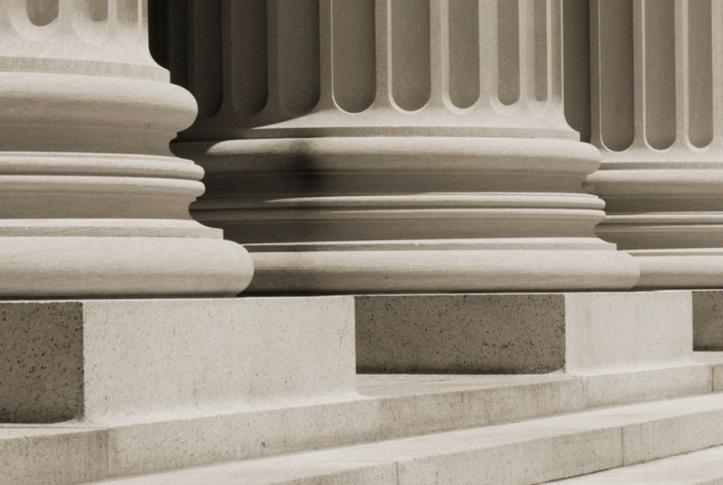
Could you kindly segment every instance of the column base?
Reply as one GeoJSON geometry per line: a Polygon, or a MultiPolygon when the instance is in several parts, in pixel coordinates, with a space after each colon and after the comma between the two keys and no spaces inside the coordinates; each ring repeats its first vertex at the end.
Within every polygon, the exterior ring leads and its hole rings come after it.
{"type": "Polygon", "coordinates": [[[633,250],[627,251],[639,262],[641,275],[637,288],[718,288],[723,287],[723,248],[693,248],[688,249],[633,250]]]}
{"type": "Polygon", "coordinates": [[[632,149],[624,157],[634,161],[607,160],[603,163],[602,169],[588,177],[588,189],[605,199],[607,214],[605,220],[595,228],[597,235],[633,255],[640,265],[641,275],[637,288],[690,288],[723,287],[723,213],[721,209],[723,186],[723,164],[716,159],[715,151],[696,153],[696,159],[691,161],[688,147],[681,152],[679,146],[655,155],[648,149],[632,149]]]}
{"type": "Polygon", "coordinates": [[[221,239],[202,237],[134,237],[18,236],[14,237],[0,237],[0,296],[6,298],[128,297],[195,296],[232,296],[241,292],[249,283],[253,274],[251,258],[241,245],[221,239]]]}
{"type": "Polygon", "coordinates": [[[370,244],[332,245],[281,245],[276,248],[272,245],[249,245],[255,268],[255,276],[249,288],[249,292],[268,293],[305,292],[311,293],[422,292],[446,292],[502,290],[610,289],[631,288],[639,277],[637,266],[629,255],[614,250],[614,247],[580,249],[576,248],[546,249],[525,248],[524,242],[509,243],[510,249],[504,249],[505,244],[488,242],[487,249],[474,248],[475,244],[462,244],[462,249],[451,249],[447,243],[432,244],[421,242],[415,250],[408,241],[398,249],[389,243],[370,244]]]}
{"type": "Polygon", "coordinates": [[[594,235],[594,228],[604,217],[602,199],[580,191],[583,178],[599,167],[599,153],[590,145],[571,140],[547,139],[440,136],[342,136],[323,138],[299,138],[176,143],[174,151],[199,163],[206,171],[207,194],[192,206],[194,216],[205,225],[222,228],[226,237],[243,244],[252,253],[256,274],[249,291],[268,293],[462,292],[466,291],[596,289],[623,289],[633,287],[639,274],[634,260],[594,235]]]}

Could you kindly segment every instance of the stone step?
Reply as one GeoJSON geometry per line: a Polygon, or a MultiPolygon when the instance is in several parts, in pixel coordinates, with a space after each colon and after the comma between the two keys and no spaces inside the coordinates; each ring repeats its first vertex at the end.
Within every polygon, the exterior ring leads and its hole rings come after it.
{"type": "Polygon", "coordinates": [[[0,484],[64,484],[221,462],[350,445],[517,421],[611,405],[710,393],[719,389],[720,360],[706,354],[706,362],[679,367],[591,376],[571,376],[560,373],[540,375],[358,375],[355,393],[321,401],[280,401],[263,408],[242,408],[232,403],[210,408],[188,410],[176,409],[172,412],[109,422],[74,421],[52,425],[0,425],[0,484]]]}
{"type": "Polygon", "coordinates": [[[723,444],[723,393],[611,407],[513,423],[466,429],[288,455],[241,461],[103,482],[118,485],[178,485],[203,483],[224,484],[316,484],[320,483],[357,484],[468,484],[535,483],[577,476],[613,468],[646,462],[723,444]]]}
{"type": "Polygon", "coordinates": [[[548,483],[571,485],[640,485],[663,484],[688,485],[718,485],[723,484],[723,445],[703,450],[635,465],[626,466],[573,478],[554,481],[548,483]]]}

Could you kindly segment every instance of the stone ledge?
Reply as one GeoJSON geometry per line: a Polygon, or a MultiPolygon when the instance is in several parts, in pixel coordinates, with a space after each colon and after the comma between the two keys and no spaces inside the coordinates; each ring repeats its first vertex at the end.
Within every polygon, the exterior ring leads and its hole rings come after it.
{"type": "Polygon", "coordinates": [[[711,363],[684,367],[574,378],[563,374],[535,375],[460,376],[442,375],[360,375],[357,379],[357,394],[302,403],[272,403],[267,409],[257,408],[224,407],[185,414],[168,412],[164,415],[134,417],[105,424],[74,422],[51,425],[0,425],[0,484],[63,484],[234,460],[249,459],[302,451],[497,424],[581,411],[597,406],[618,405],[642,399],[663,399],[711,392],[711,363]]]}
{"type": "Polygon", "coordinates": [[[226,403],[240,403],[244,406],[265,405],[274,401],[314,399],[353,391],[355,371],[353,303],[351,297],[316,297],[312,298],[272,298],[132,300],[95,300],[52,302],[1,302],[0,310],[0,422],[51,422],[79,418],[99,422],[137,415],[180,412],[226,403]]]}
{"type": "Polygon", "coordinates": [[[359,370],[379,372],[483,373],[539,373],[565,369],[568,374],[593,375],[676,367],[692,364],[691,295],[690,291],[509,294],[395,295],[276,298],[132,300],[101,300],[0,303],[0,422],[51,422],[77,418],[98,422],[113,421],[127,416],[199,411],[211,407],[251,407],[352,393],[355,372],[354,321],[359,370]]]}
{"type": "Polygon", "coordinates": [[[723,444],[723,395],[699,396],[590,410],[505,424],[415,436],[251,460],[230,462],[199,468],[193,468],[111,481],[118,484],[169,484],[210,482],[217,484],[286,484],[350,483],[361,484],[396,483],[437,484],[442,476],[445,483],[539,483],[667,457],[723,444]]]}

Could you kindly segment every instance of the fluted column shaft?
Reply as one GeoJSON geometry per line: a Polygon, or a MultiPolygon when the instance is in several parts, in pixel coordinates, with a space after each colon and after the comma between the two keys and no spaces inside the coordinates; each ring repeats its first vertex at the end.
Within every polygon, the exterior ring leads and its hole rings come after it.
{"type": "Polygon", "coordinates": [[[608,217],[598,228],[598,235],[630,251],[640,262],[642,275],[639,285],[643,287],[692,287],[721,286],[723,282],[723,102],[723,3],[709,0],[594,0],[591,5],[591,139],[602,152],[602,170],[590,177],[590,190],[606,199],[608,217]]]}
{"type": "Polygon", "coordinates": [[[259,291],[381,291],[585,288],[619,288],[633,285],[638,271],[631,259],[595,237],[593,227],[603,216],[602,201],[582,191],[581,180],[599,166],[597,151],[577,141],[578,135],[565,122],[562,106],[560,0],[336,0],[210,1],[190,0],[165,3],[166,45],[155,50],[169,65],[175,81],[189,88],[199,101],[200,117],[174,144],[174,152],[197,160],[207,171],[208,194],[194,206],[196,218],[222,228],[252,251],[258,274],[251,287],[259,291]]]}
{"type": "Polygon", "coordinates": [[[170,84],[168,72],[156,64],[148,51],[147,9],[146,0],[9,0],[0,2],[0,222],[0,297],[160,296],[165,295],[232,295],[245,288],[251,276],[251,261],[241,246],[222,239],[220,230],[204,227],[190,218],[188,205],[203,193],[202,169],[191,162],[174,157],[168,147],[169,139],[193,121],[197,110],[194,100],[184,89],[170,84]]]}

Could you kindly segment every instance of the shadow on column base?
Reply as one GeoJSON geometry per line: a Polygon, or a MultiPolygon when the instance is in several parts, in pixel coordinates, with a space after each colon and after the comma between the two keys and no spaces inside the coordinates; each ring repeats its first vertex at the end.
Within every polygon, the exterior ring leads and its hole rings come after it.
{"type": "Polygon", "coordinates": [[[0,237],[0,298],[128,297],[215,296],[234,296],[247,287],[253,275],[252,259],[241,245],[221,239],[197,237],[0,237]]]}
{"type": "Polygon", "coordinates": [[[177,155],[194,160],[206,170],[206,194],[192,206],[193,216],[203,224],[223,229],[226,237],[241,243],[252,253],[257,275],[248,290],[258,293],[345,293],[531,291],[605,289],[628,289],[636,283],[639,271],[633,259],[594,235],[594,227],[604,218],[603,201],[581,190],[582,181],[599,167],[599,152],[590,145],[571,140],[516,137],[395,136],[392,129],[387,136],[364,136],[237,140],[176,143],[173,149],[177,155]]]}
{"type": "Polygon", "coordinates": [[[363,293],[420,292],[505,291],[509,290],[528,291],[543,290],[624,289],[633,287],[639,278],[638,267],[629,255],[614,250],[544,249],[433,249],[328,250],[298,251],[289,250],[253,252],[259,248],[251,245],[249,249],[254,261],[255,275],[249,291],[253,293],[363,293]]]}

